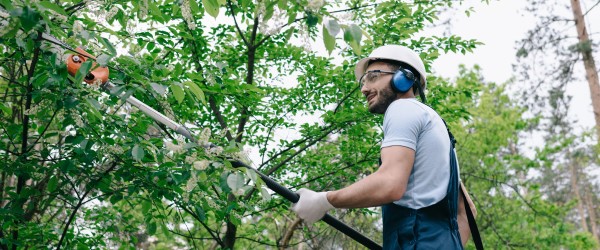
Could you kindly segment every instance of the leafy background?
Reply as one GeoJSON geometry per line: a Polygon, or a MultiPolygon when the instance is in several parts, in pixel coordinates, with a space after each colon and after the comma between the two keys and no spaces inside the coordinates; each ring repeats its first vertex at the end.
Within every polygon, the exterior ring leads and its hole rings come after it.
{"type": "MultiPolygon", "coordinates": [[[[196,0],[122,1],[0,1],[0,98],[0,155],[2,164],[0,186],[0,248],[5,249],[51,248],[82,249],[270,249],[275,248],[356,249],[362,246],[322,223],[304,225],[289,209],[290,203],[269,191],[253,171],[232,167],[230,160],[244,161],[292,190],[306,187],[316,190],[339,189],[376,170],[382,117],[369,114],[353,75],[354,63],[373,48],[385,44],[403,44],[419,52],[427,68],[443,53],[469,53],[482,43],[456,36],[422,36],[419,32],[441,22],[439,15],[463,3],[459,1],[303,1],[196,0]],[[80,84],[90,65],[71,77],[63,60],[73,52],[65,48],[83,47],[97,58],[97,62],[110,68],[110,81],[117,86],[107,94],[96,84],[80,84]],[[132,95],[180,124],[187,126],[201,143],[191,143],[123,101],[132,95]],[[207,149],[201,146],[208,142],[219,146],[207,149]],[[249,150],[258,152],[258,157],[247,157],[249,150]],[[41,34],[50,34],[57,40],[45,39],[41,34]]],[[[536,82],[525,76],[506,83],[485,82],[478,67],[462,68],[455,80],[428,75],[428,103],[446,120],[457,139],[462,178],[469,189],[479,210],[478,222],[486,248],[540,248],[594,249],[598,247],[596,184],[583,174],[597,165],[594,133],[572,134],[561,115],[566,112],[564,95],[544,95],[554,88],[540,90],[540,98],[519,99],[507,89],[523,82],[536,82]],[[525,136],[533,131],[544,133],[547,143],[530,155],[522,150],[525,136]],[[531,112],[549,109],[556,112],[531,112]]],[[[377,242],[381,242],[380,209],[334,210],[333,215],[377,242]]],[[[524,51],[533,51],[536,47],[523,46],[524,51]]]]}

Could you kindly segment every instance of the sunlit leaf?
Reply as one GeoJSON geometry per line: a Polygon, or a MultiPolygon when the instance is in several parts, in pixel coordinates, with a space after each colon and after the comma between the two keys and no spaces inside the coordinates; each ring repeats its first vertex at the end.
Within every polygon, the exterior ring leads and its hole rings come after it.
{"type": "Polygon", "coordinates": [[[203,6],[206,12],[207,13],[216,19],[219,14],[219,4],[217,0],[202,0],[203,6]]]}

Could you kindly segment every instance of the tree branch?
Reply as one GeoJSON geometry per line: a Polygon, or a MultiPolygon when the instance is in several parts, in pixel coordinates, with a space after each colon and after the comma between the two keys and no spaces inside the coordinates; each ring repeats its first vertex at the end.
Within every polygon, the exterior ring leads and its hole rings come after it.
{"type": "MultiPolygon", "coordinates": [[[[33,84],[31,80],[35,71],[40,55],[41,50],[39,46],[37,46],[34,51],[33,57],[31,63],[27,76],[26,99],[25,106],[25,110],[30,110],[32,101],[33,84]]],[[[28,162],[27,161],[28,134],[29,126],[29,115],[23,112],[23,128],[21,136],[21,156],[19,160],[24,163],[28,162]]],[[[19,198],[17,198],[13,206],[14,209],[22,209],[26,199],[20,196],[22,190],[26,183],[29,178],[27,173],[19,173],[17,176],[17,181],[16,192],[19,198]]],[[[12,237],[15,243],[18,241],[19,229],[20,220],[15,221],[16,226],[12,233],[12,237]]],[[[42,33],[40,30],[38,33],[38,37],[34,43],[38,43],[42,33]]],[[[16,249],[17,245],[13,245],[13,249],[16,249]]]]}
{"type": "Polygon", "coordinates": [[[598,1],[583,14],[583,16],[587,16],[588,13],[593,9],[600,4],[600,0],[598,1]]]}
{"type": "MultiPolygon", "coordinates": [[[[234,139],[228,129],[227,123],[225,122],[224,117],[216,104],[216,101],[213,96],[208,97],[209,101],[209,105],[212,111],[212,113],[215,117],[219,123],[222,129],[226,131],[226,138],[230,141],[234,139]]],[[[196,58],[195,62],[196,64],[196,70],[198,73],[202,73],[203,69],[201,64],[200,63],[200,57],[196,48],[196,44],[194,40],[191,40],[192,46],[192,56],[196,58]]],[[[188,27],[188,32],[192,33],[191,32],[188,27]]]]}
{"type": "Polygon", "coordinates": [[[27,150],[26,152],[28,152],[32,150],[33,148],[43,136],[49,127],[57,113],[58,113],[58,109],[56,110],[55,110],[53,114],[50,118],[50,120],[46,125],[43,130],[38,137],[27,150]]]}
{"type": "Polygon", "coordinates": [[[288,162],[296,156],[305,151],[306,149],[320,141],[327,136],[337,128],[331,128],[331,129],[312,141],[308,143],[308,144],[298,150],[293,154],[288,157],[275,166],[266,171],[265,175],[269,176],[270,175],[288,162]]]}
{"type": "Polygon", "coordinates": [[[78,210],[83,204],[83,202],[85,198],[91,191],[95,189],[95,185],[99,182],[110,172],[117,166],[117,161],[113,162],[112,166],[110,167],[96,179],[90,182],[88,190],[80,197],[78,203],[73,210],[70,215],[67,221],[57,245],[57,250],[60,250],[62,246],[62,242],[63,242],[67,233],[68,229],[74,218],[78,210]]]}
{"type": "Polygon", "coordinates": [[[233,138],[228,128],[228,126],[225,120],[224,121],[224,117],[217,106],[215,98],[213,96],[209,96],[209,105],[214,114],[222,129],[225,130],[225,135],[228,141],[232,141],[234,139],[233,138]]]}
{"type": "MultiPolygon", "coordinates": [[[[258,17],[255,17],[251,36],[247,54],[248,58],[247,67],[246,84],[251,85],[253,84],[254,76],[255,61],[256,47],[254,45],[256,38],[259,22],[258,17]]],[[[245,126],[248,120],[249,106],[243,104],[240,113],[240,118],[236,134],[235,142],[241,143],[243,136],[245,126]]]]}
{"type": "Polygon", "coordinates": [[[214,240],[222,247],[224,247],[225,246],[222,240],[216,235],[215,234],[201,219],[200,217],[185,206],[179,204],[179,208],[180,207],[185,211],[194,217],[209,233],[214,240]]]}
{"type": "Polygon", "coordinates": [[[228,8],[229,6],[234,22],[235,26],[238,32],[244,43],[247,47],[250,47],[251,45],[246,39],[237,22],[235,14],[233,7],[231,3],[231,0],[227,0],[228,8]]]}
{"type": "Polygon", "coordinates": [[[292,223],[292,224],[288,229],[283,238],[282,241],[281,245],[279,246],[280,250],[283,250],[290,246],[289,245],[289,244],[294,232],[298,226],[302,221],[303,220],[299,217],[297,217],[292,223]]]}
{"type": "MultiPolygon", "coordinates": [[[[373,3],[375,4],[368,4],[345,9],[337,10],[328,13],[331,13],[329,14],[344,12],[348,11],[355,10],[367,7],[374,6],[378,5],[378,3],[373,3]]],[[[297,18],[293,21],[285,24],[279,27],[277,30],[280,30],[288,26],[297,22],[308,18],[308,16],[302,16],[304,17],[297,18]]],[[[273,33],[272,35],[268,35],[266,36],[257,43],[256,46],[257,47],[261,46],[265,41],[274,35],[273,33]]]]}
{"type": "Polygon", "coordinates": [[[73,12],[68,15],[70,15],[77,11],[85,6],[86,2],[87,1],[82,1],[69,7],[65,8],[65,12],[71,12],[71,11],[73,12]]]}
{"type": "MultiPolygon", "coordinates": [[[[258,168],[258,170],[267,165],[270,161],[275,159],[279,156],[300,145],[304,143],[310,139],[310,138],[307,137],[297,142],[285,149],[277,153],[270,158],[266,161],[261,164],[258,168]]],[[[326,127],[322,129],[326,129],[330,127],[326,127]]]]}

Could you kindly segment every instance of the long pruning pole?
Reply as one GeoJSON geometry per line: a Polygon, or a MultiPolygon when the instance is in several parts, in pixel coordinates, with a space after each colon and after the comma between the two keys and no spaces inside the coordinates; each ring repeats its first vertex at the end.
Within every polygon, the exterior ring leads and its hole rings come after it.
{"type": "MultiPolygon", "coordinates": [[[[156,121],[166,126],[195,143],[198,143],[198,141],[187,128],[170,119],[133,96],[130,96],[125,100],[156,121]]],[[[326,214],[321,220],[369,249],[383,249],[380,245],[347,225],[328,214],[326,214]]],[[[293,203],[297,203],[299,199],[299,195],[278,183],[266,175],[254,168],[240,161],[235,160],[231,162],[233,167],[243,167],[254,171],[264,181],[268,188],[293,203]]],[[[74,50],[61,43],[55,38],[47,34],[43,34],[44,39],[57,45],[62,46],[72,51],[76,51],[79,55],[72,55],[67,60],[68,69],[70,74],[75,75],[81,64],[87,60],[95,60],[95,58],[84,51],[80,49],[74,50]]],[[[103,83],[102,87],[107,90],[112,90],[115,86],[108,81],[108,69],[100,67],[86,75],[85,81],[91,83],[100,79],[103,83]]]]}

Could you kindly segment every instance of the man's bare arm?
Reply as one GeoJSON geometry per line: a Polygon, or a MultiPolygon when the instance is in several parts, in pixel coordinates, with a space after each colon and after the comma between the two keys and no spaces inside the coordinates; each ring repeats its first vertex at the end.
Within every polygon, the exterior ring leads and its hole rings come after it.
{"type": "Polygon", "coordinates": [[[409,148],[401,146],[382,147],[381,154],[382,164],[376,172],[353,184],[345,188],[336,191],[332,191],[327,194],[327,199],[334,207],[341,208],[358,208],[378,206],[398,200],[402,197],[406,189],[408,179],[413,167],[415,155],[415,151],[409,148]]]}

